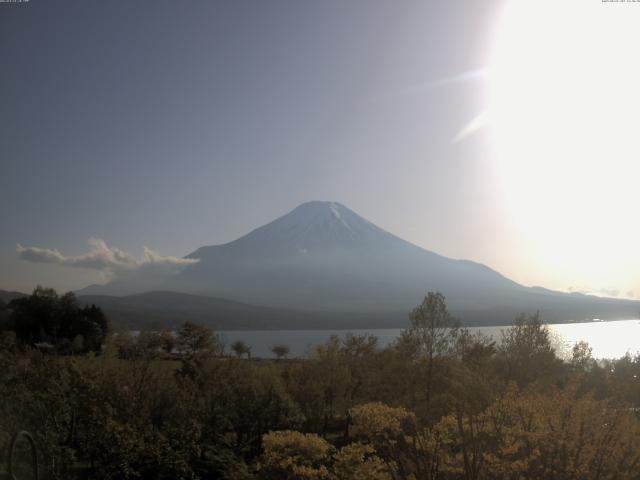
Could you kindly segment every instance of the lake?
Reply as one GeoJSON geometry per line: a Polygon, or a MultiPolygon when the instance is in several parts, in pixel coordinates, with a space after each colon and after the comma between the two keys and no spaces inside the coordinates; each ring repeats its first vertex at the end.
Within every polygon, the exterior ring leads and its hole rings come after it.
{"type": "MultiPolygon", "coordinates": [[[[593,356],[598,359],[609,358],[619,358],[629,351],[632,355],[640,350],[640,319],[601,322],[564,323],[548,325],[554,346],[559,356],[565,358],[571,355],[571,349],[576,342],[587,341],[593,349],[593,356]]],[[[262,331],[223,331],[219,332],[227,347],[234,341],[241,340],[252,347],[252,356],[262,358],[274,358],[270,348],[273,344],[286,344],[290,349],[290,357],[300,357],[305,355],[311,347],[327,341],[331,335],[344,336],[350,332],[356,335],[369,334],[378,337],[380,346],[387,345],[400,335],[401,329],[362,329],[360,330],[284,330],[262,331]]],[[[501,337],[501,331],[509,327],[502,326],[496,327],[487,326],[483,327],[468,327],[472,333],[479,331],[499,341],[501,337]]]]}

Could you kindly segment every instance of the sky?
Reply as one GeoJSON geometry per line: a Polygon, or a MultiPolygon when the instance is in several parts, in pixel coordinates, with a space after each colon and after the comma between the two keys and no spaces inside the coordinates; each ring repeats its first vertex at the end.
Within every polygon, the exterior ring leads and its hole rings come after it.
{"type": "Polygon", "coordinates": [[[143,1],[128,2],[31,0],[19,3],[0,3],[0,222],[0,289],[31,291],[38,283],[64,291],[103,281],[121,269],[147,267],[175,269],[185,264],[181,258],[199,247],[228,242],[310,200],[336,200],[386,230],[439,254],[482,262],[520,283],[613,296],[640,297],[640,232],[634,221],[640,211],[635,178],[639,146],[632,138],[638,97],[638,73],[632,63],[640,5],[613,5],[594,0],[555,2],[377,0],[143,1]],[[29,261],[33,251],[48,257],[47,263],[29,261]]]}

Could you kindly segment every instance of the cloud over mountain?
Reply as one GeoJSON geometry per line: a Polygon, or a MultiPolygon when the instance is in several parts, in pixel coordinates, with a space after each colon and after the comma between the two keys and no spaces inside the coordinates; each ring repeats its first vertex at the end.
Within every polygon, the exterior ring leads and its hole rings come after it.
{"type": "Polygon", "coordinates": [[[129,276],[133,273],[142,271],[155,274],[168,274],[177,273],[187,266],[197,263],[199,259],[188,259],[161,255],[157,252],[145,246],[142,257],[138,258],[118,248],[108,246],[105,241],[91,237],[88,242],[91,248],[88,252],[77,256],[66,256],[56,249],[33,247],[25,247],[19,244],[17,246],[17,252],[20,259],[32,262],[55,264],[69,267],[82,268],[100,271],[109,277],[129,276]]]}

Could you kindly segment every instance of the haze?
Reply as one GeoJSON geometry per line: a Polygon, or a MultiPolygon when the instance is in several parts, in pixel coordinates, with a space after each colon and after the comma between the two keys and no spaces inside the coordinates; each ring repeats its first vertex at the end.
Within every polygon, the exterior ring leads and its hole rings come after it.
{"type": "Polygon", "coordinates": [[[70,1],[62,3],[33,1],[0,4],[0,57],[5,68],[0,78],[0,192],[0,289],[29,291],[38,283],[64,290],[82,288],[125,270],[150,264],[172,269],[198,247],[230,241],[309,200],[337,200],[392,233],[444,256],[480,261],[521,284],[631,298],[640,295],[638,170],[639,138],[635,130],[640,103],[636,46],[640,38],[640,5],[587,1],[550,2],[457,1],[189,2],[152,1],[120,2],[70,1]],[[34,263],[17,255],[28,246],[83,260],[34,263]]]}

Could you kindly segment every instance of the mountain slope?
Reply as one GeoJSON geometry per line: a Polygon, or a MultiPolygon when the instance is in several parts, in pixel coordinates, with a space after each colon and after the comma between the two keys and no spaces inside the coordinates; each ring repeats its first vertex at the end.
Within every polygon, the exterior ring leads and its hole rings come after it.
{"type": "Polygon", "coordinates": [[[2,301],[6,304],[8,304],[11,300],[28,296],[28,294],[12,291],[0,290],[0,301],[2,301]]]}
{"type": "Polygon", "coordinates": [[[446,292],[456,304],[484,304],[489,293],[505,292],[524,288],[482,265],[472,262],[449,259],[415,246],[377,227],[342,205],[331,202],[308,202],[288,214],[228,244],[200,248],[187,257],[201,260],[164,285],[166,289],[221,297],[261,305],[343,311],[384,310],[388,311],[405,310],[418,302],[427,290],[436,289],[446,292]]]}
{"type": "MultiPolygon", "coordinates": [[[[327,318],[340,314],[354,315],[367,314],[406,319],[406,314],[429,291],[443,292],[452,311],[469,323],[506,323],[519,313],[540,311],[548,321],[580,320],[588,317],[611,318],[635,318],[640,310],[640,302],[636,302],[562,293],[519,285],[486,266],[471,261],[450,259],[416,246],[385,231],[338,203],[313,201],[303,204],[287,214],[228,244],[201,247],[187,256],[200,260],[179,274],[168,278],[153,289],[222,298],[248,304],[281,309],[323,313],[327,318]]],[[[134,294],[129,285],[115,283],[103,287],[95,286],[83,293],[134,294]]]]}
{"type": "Polygon", "coordinates": [[[587,317],[634,317],[640,310],[640,303],[572,295],[540,289],[525,288],[483,265],[471,261],[449,259],[411,244],[381,229],[342,205],[332,202],[308,202],[279,218],[228,244],[200,248],[187,257],[201,260],[164,285],[168,289],[217,296],[255,304],[291,308],[331,311],[362,312],[406,312],[421,300],[426,291],[437,290],[444,293],[452,310],[470,320],[503,322],[520,312],[541,310],[550,320],[581,319],[587,317]]]}

